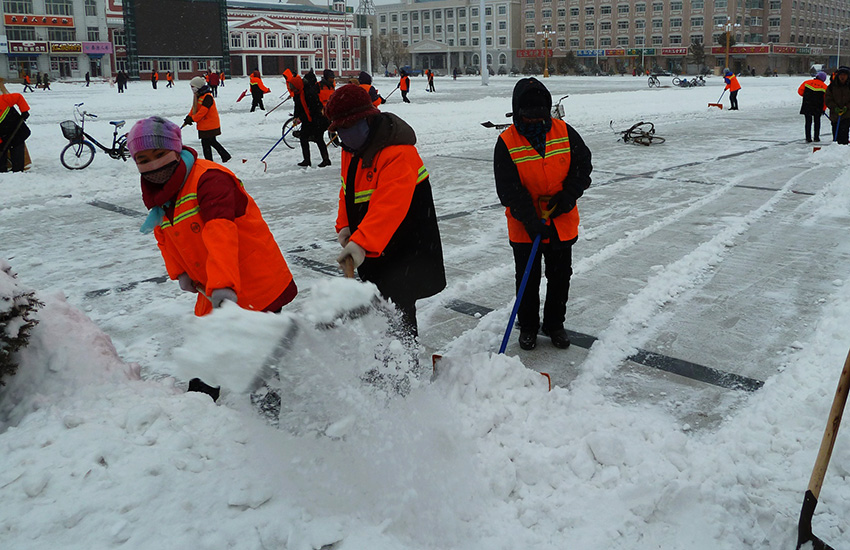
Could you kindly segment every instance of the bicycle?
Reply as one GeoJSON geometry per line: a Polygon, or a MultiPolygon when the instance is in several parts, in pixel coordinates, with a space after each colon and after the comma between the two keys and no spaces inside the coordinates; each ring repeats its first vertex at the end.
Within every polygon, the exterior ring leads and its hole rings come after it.
{"type": "Polygon", "coordinates": [[[565,110],[562,104],[563,100],[569,97],[567,94],[559,99],[555,105],[553,105],[551,114],[553,118],[560,120],[564,120],[565,110]]]}
{"type": "Polygon", "coordinates": [[[661,85],[660,81],[656,75],[652,74],[651,74],[648,79],[648,85],[650,88],[655,87],[660,87],[661,85]]]}
{"type": "MultiPolygon", "coordinates": [[[[655,130],[654,123],[641,121],[635,124],[628,129],[624,131],[619,132],[624,143],[632,142],[638,144],[648,146],[654,143],[660,144],[666,141],[663,137],[655,135],[655,130]]],[[[613,131],[613,120],[608,124],[613,131]]]]}
{"type": "MultiPolygon", "coordinates": [[[[291,149],[294,149],[296,143],[300,143],[300,130],[294,129],[302,123],[293,115],[285,122],[282,128],[282,139],[285,145],[291,149]]],[[[339,147],[340,143],[336,132],[328,130],[327,134],[328,139],[325,146],[330,145],[334,147],[339,147]]]]}
{"type": "Polygon", "coordinates": [[[108,149],[84,130],[86,118],[94,119],[98,116],[79,109],[84,103],[75,104],[74,120],[67,120],[59,123],[64,136],[69,142],[60,153],[60,160],[63,166],[70,170],[82,170],[91,164],[96,152],[95,145],[107,154],[113,159],[126,161],[131,157],[127,147],[127,134],[118,135],[118,129],[126,125],[124,120],[110,122],[114,127],[112,146],[108,149]]]}

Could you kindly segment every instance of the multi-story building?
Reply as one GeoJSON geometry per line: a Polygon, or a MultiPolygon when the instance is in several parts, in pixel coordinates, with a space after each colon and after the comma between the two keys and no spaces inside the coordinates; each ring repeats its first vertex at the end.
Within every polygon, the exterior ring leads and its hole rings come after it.
{"type": "Polygon", "coordinates": [[[82,78],[87,71],[92,77],[111,76],[112,42],[108,40],[106,16],[102,0],[2,0],[3,29],[0,44],[0,76],[17,80],[25,73],[47,73],[53,78],[75,77],[82,78]]]}
{"type": "MultiPolygon", "coordinates": [[[[506,65],[521,68],[527,59],[549,54],[556,59],[572,51],[584,65],[614,71],[656,66],[682,71],[690,61],[692,71],[698,69],[688,49],[692,43],[702,43],[705,55],[702,65],[720,68],[727,64],[725,33],[730,31],[729,65],[736,70],[795,72],[807,71],[811,63],[825,61],[833,67],[838,60],[840,36],[850,58],[850,0],[504,0],[486,0],[488,65],[497,70],[506,65]]],[[[478,2],[466,0],[405,0],[398,4],[377,6],[376,33],[388,36],[395,34],[409,48],[411,65],[426,67],[444,58],[444,66],[478,65],[477,28],[471,28],[477,17],[478,2]]]]}

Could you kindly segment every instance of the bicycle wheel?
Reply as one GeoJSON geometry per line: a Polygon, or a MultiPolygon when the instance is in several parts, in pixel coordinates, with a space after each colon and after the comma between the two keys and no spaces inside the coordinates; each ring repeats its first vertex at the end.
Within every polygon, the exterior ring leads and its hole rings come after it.
{"type": "Polygon", "coordinates": [[[80,170],[85,168],[90,165],[93,160],[96,151],[93,145],[86,141],[82,141],[74,143],[72,142],[65,146],[60,155],[60,160],[63,166],[70,170],[80,170]]]}
{"type": "Polygon", "coordinates": [[[651,76],[650,76],[648,80],[648,86],[651,88],[657,85],[658,82],[657,79],[651,76]]]}
{"type": "Polygon", "coordinates": [[[328,136],[329,142],[333,147],[339,147],[340,145],[340,141],[336,132],[329,131],[327,132],[328,136]]]}
{"type": "Polygon", "coordinates": [[[282,133],[283,141],[287,147],[291,149],[295,149],[295,145],[299,140],[293,134],[293,129],[298,126],[295,122],[296,119],[293,117],[287,120],[284,124],[282,128],[282,133]]]}
{"type": "Polygon", "coordinates": [[[678,86],[681,84],[681,79],[677,77],[674,77],[672,80],[673,85],[678,86]]]}

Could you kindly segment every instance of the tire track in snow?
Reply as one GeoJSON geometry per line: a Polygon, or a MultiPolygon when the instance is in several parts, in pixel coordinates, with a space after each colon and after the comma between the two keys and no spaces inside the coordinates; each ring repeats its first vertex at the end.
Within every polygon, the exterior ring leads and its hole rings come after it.
{"type": "MultiPolygon", "coordinates": [[[[574,383],[581,385],[592,384],[596,380],[607,376],[646,342],[667,319],[664,310],[671,304],[683,305],[688,300],[680,298],[706,283],[708,272],[724,260],[729,248],[756,222],[772,211],[775,204],[787,195],[800,178],[817,169],[813,167],[791,177],[771,198],[701,244],[681,258],[665,266],[649,277],[643,288],[632,295],[613,317],[607,328],[603,330],[580,368],[581,372],[574,383]]],[[[718,198],[735,185],[730,184],[694,204],[681,214],[677,213],[643,230],[637,231],[582,262],[579,269],[585,272],[627,246],[631,246],[640,240],[679,219],[696,208],[718,198]]],[[[757,171],[750,171],[744,178],[753,175],[757,171]]]]}

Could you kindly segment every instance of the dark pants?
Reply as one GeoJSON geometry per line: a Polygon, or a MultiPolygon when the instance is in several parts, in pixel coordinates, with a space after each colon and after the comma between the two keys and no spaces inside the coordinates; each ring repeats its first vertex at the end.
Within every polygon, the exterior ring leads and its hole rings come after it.
{"type": "Polygon", "coordinates": [[[223,162],[230,160],[231,156],[225,148],[218,142],[216,137],[212,137],[210,138],[202,138],[201,140],[203,155],[206,160],[213,160],[212,149],[214,148],[220,156],[223,162]]]}
{"type": "Polygon", "coordinates": [[[812,141],[812,125],[814,128],[814,140],[819,142],[820,127],[822,114],[813,115],[809,114],[804,114],[805,120],[805,138],[807,142],[812,141]]]}
{"type": "Polygon", "coordinates": [[[118,85],[118,93],[123,93],[126,86],[124,83],[119,82],[118,85]]]}
{"type": "MultiPolygon", "coordinates": [[[[541,259],[545,261],[546,291],[543,318],[543,326],[548,330],[563,328],[572,272],[571,261],[571,246],[561,243],[555,248],[547,244],[541,244],[538,249],[517,314],[517,320],[522,331],[537,331],[540,325],[539,307],[540,303],[539,293],[541,277],[541,259]]],[[[516,291],[519,290],[522,278],[531,253],[532,243],[511,243],[511,246],[514,254],[516,291]]]]}
{"type": "Polygon", "coordinates": [[[152,81],[151,80],[153,89],[157,89],[157,81],[153,80],[152,81]]]}
{"type": "Polygon", "coordinates": [[[731,103],[730,109],[733,110],[738,110],[738,104],[737,97],[739,90],[735,90],[735,91],[730,92],[730,105],[731,103]]]}
{"type": "Polygon", "coordinates": [[[213,97],[217,97],[217,90],[218,86],[211,86],[211,92],[213,96],[213,97]]]}
{"type": "Polygon", "coordinates": [[[840,144],[848,144],[848,139],[850,132],[850,115],[847,117],[841,117],[839,123],[832,123],[833,140],[840,144]]]}
{"type": "Polygon", "coordinates": [[[252,96],[252,100],[251,113],[252,111],[253,113],[258,106],[261,110],[265,110],[264,107],[262,96],[252,96]]]}
{"type": "Polygon", "coordinates": [[[410,101],[407,96],[408,96],[408,91],[404,90],[402,90],[401,93],[403,101],[403,102],[408,103],[410,103],[410,101]]]}
{"type": "Polygon", "coordinates": [[[24,171],[25,159],[25,143],[21,143],[17,145],[10,146],[7,152],[0,161],[0,174],[8,171],[8,166],[7,154],[10,161],[11,159],[12,168],[12,172],[20,172],[24,171]]]}
{"type": "Polygon", "coordinates": [[[329,157],[327,148],[323,138],[323,132],[319,133],[317,129],[307,127],[307,124],[302,124],[300,136],[301,152],[302,150],[303,161],[310,163],[310,141],[316,141],[320,154],[323,161],[329,161],[329,157]]]}

